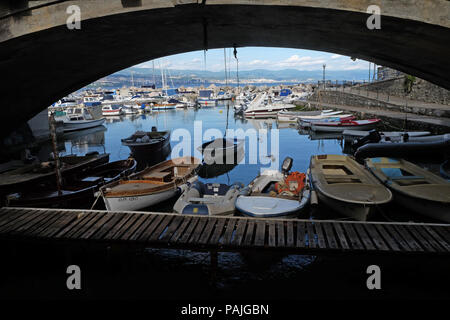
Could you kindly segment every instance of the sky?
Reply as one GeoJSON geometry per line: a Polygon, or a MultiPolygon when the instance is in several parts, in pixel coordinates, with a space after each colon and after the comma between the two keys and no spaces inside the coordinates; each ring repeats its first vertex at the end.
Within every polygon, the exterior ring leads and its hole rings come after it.
{"type": "MultiPolygon", "coordinates": [[[[239,61],[239,70],[252,70],[256,69],[279,70],[286,69],[309,70],[317,70],[322,69],[322,65],[326,64],[326,70],[345,70],[368,69],[369,65],[368,61],[360,60],[352,61],[349,57],[331,53],[310,50],[260,47],[244,47],[242,48],[237,48],[237,54],[239,61]]],[[[160,66],[171,69],[190,70],[200,70],[217,71],[224,70],[224,49],[211,49],[206,52],[206,69],[205,62],[204,51],[197,51],[169,56],[155,60],[155,67],[159,68],[160,66]]],[[[227,62],[227,69],[231,61],[231,69],[236,69],[236,61],[234,58],[232,48],[226,48],[227,62]]],[[[135,67],[152,67],[152,60],[138,65],[135,67]]]]}

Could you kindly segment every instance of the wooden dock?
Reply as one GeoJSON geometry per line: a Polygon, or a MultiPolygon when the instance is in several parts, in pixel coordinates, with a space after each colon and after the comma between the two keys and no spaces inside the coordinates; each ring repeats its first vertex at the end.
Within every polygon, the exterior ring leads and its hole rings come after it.
{"type": "Polygon", "coordinates": [[[216,217],[181,215],[161,213],[125,212],[114,212],[87,210],[17,208],[0,208],[0,241],[31,241],[35,243],[39,241],[63,244],[76,243],[107,245],[124,244],[128,247],[140,248],[144,247],[161,248],[186,249],[198,251],[266,251],[270,250],[294,254],[310,254],[314,255],[334,253],[343,254],[347,253],[414,254],[429,254],[450,255],[450,224],[368,222],[300,220],[301,219],[261,219],[237,217],[216,217]]]}

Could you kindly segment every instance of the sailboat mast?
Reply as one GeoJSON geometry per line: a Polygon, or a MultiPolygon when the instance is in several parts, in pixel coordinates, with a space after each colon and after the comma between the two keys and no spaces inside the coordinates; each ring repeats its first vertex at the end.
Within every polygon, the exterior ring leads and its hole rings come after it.
{"type": "Polygon", "coordinates": [[[226,48],[224,48],[224,59],[225,75],[225,82],[226,86],[228,86],[227,75],[227,71],[226,56],[226,48]]]}

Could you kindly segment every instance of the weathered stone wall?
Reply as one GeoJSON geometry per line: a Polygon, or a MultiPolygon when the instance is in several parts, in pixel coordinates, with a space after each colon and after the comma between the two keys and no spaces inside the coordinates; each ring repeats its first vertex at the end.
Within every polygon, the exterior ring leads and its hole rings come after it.
{"type": "MultiPolygon", "coordinates": [[[[350,106],[361,107],[371,109],[380,109],[412,113],[423,115],[441,117],[450,117],[450,110],[445,110],[419,107],[404,105],[399,105],[382,101],[376,99],[346,92],[336,91],[320,91],[320,102],[330,104],[350,106]]],[[[319,101],[318,92],[317,90],[309,99],[311,101],[319,101]]]]}
{"type": "Polygon", "coordinates": [[[400,97],[405,97],[413,100],[450,105],[450,91],[444,88],[435,85],[429,82],[419,78],[416,78],[409,93],[405,89],[405,77],[399,77],[399,78],[376,82],[362,86],[362,88],[367,89],[370,91],[377,91],[400,97]]]}

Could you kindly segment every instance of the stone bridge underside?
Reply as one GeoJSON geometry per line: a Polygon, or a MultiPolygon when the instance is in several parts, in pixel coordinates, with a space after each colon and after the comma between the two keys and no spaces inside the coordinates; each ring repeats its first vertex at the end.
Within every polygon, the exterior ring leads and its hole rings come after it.
{"type": "Polygon", "coordinates": [[[2,112],[0,134],[5,135],[58,99],[108,74],[145,61],[169,55],[207,48],[254,46],[283,47],[310,49],[337,53],[371,61],[381,65],[385,65],[428,80],[450,90],[450,45],[449,0],[411,0],[407,1],[375,0],[371,1],[361,0],[332,1],[328,0],[242,1],[233,0],[201,1],[180,0],[176,1],[116,0],[50,1],[20,1],[8,6],[0,5],[0,64],[3,77],[1,95],[2,112]],[[81,30],[69,30],[66,26],[66,7],[77,3],[81,9],[81,30]],[[371,4],[378,4],[381,8],[381,30],[370,30],[366,27],[367,7],[371,4]]]}

